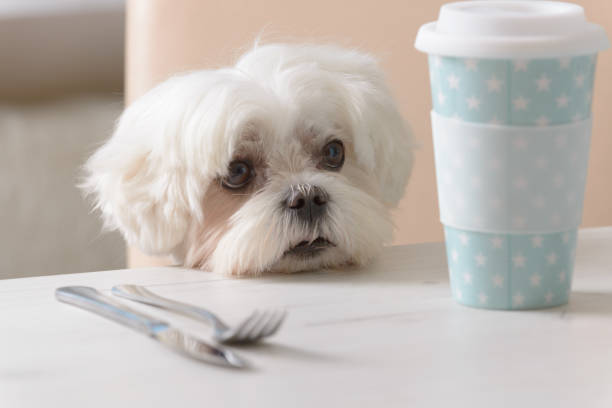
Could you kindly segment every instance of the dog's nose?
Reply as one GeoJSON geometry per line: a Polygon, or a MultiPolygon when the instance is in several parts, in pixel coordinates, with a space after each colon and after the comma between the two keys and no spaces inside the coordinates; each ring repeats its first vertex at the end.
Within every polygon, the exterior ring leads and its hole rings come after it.
{"type": "Polygon", "coordinates": [[[285,201],[285,206],[299,218],[304,221],[309,222],[313,222],[322,216],[325,212],[327,207],[328,197],[327,193],[321,188],[317,186],[307,185],[294,185],[290,190],[287,198],[285,201]]]}

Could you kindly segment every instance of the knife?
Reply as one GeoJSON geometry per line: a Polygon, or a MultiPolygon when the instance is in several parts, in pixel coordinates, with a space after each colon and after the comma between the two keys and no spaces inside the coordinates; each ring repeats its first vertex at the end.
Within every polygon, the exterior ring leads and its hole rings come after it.
{"type": "Polygon", "coordinates": [[[167,323],[132,309],[91,287],[83,286],[69,286],[56,289],[55,294],[59,301],[79,307],[110,319],[139,331],[153,338],[177,352],[201,361],[227,367],[242,368],[247,366],[246,362],[230,350],[209,344],[172,327],[167,323]]]}

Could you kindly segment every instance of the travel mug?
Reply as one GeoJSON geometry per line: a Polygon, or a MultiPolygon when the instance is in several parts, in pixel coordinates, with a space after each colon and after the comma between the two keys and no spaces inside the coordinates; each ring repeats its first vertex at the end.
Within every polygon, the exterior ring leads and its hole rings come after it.
{"type": "Polygon", "coordinates": [[[442,6],[438,20],[420,27],[415,47],[429,54],[429,61],[433,108],[431,115],[440,216],[444,226],[448,265],[453,296],[460,303],[475,307],[512,310],[557,306],[568,302],[573,271],[577,229],[581,221],[583,200],[587,171],[591,125],[590,114],[597,52],[609,47],[606,35],[601,27],[586,21],[582,7],[570,3],[516,0],[512,1],[473,1],[452,3],[442,6]]]}

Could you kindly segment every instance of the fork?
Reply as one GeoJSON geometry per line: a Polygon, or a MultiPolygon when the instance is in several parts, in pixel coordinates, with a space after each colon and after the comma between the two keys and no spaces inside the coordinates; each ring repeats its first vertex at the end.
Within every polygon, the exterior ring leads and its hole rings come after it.
{"type": "Polygon", "coordinates": [[[139,285],[116,285],[111,290],[114,295],[174,312],[211,324],[213,328],[213,338],[220,343],[255,343],[276,333],[282,324],[286,315],[285,310],[269,310],[261,312],[256,310],[239,324],[234,327],[230,327],[214,314],[208,310],[160,296],[139,285]]]}

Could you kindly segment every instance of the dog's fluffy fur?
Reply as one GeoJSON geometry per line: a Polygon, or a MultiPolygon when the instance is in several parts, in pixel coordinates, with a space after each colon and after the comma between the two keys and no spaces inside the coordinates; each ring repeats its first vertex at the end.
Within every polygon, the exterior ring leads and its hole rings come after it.
{"type": "Polygon", "coordinates": [[[152,255],[171,255],[185,265],[233,275],[253,275],[271,271],[289,272],[350,264],[362,264],[375,256],[393,235],[389,211],[402,197],[413,161],[411,136],[394,102],[375,59],[366,54],[329,45],[277,45],[259,46],[242,56],[234,67],[193,72],[171,78],[152,89],[124,111],[111,138],[87,162],[84,189],[93,196],[107,226],[121,231],[128,243],[152,255]],[[315,224],[300,222],[282,205],[289,190],[296,185],[318,186],[327,192],[329,199],[325,216],[315,224]],[[252,161],[256,176],[244,190],[229,190],[220,183],[227,174],[229,164],[238,157],[252,161]],[[328,171],[317,165],[322,147],[332,139],[340,140],[345,146],[345,163],[340,171],[328,171]],[[322,236],[334,244],[314,256],[302,257],[288,255],[286,251],[300,242],[313,240],[322,236]]]}

